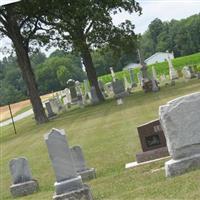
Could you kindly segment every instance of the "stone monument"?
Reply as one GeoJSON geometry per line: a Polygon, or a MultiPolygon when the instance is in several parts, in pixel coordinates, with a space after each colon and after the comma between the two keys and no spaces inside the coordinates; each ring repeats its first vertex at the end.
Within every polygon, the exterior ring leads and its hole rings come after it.
{"type": "Polygon", "coordinates": [[[76,88],[77,98],[77,102],[80,108],[83,108],[84,107],[83,96],[83,95],[80,82],[78,81],[75,82],[76,88]]]}
{"type": "Polygon", "coordinates": [[[157,119],[141,125],[137,127],[138,132],[142,149],[143,152],[140,152],[136,154],[136,159],[138,163],[139,163],[160,158],[164,157],[169,156],[168,150],[166,146],[166,141],[162,128],[158,119],[157,119]]]}
{"type": "Polygon", "coordinates": [[[51,118],[56,116],[56,113],[53,112],[50,102],[49,101],[45,103],[46,111],[47,109],[47,114],[48,118],[51,118]]]}
{"type": "Polygon", "coordinates": [[[71,147],[71,152],[75,167],[76,171],[81,177],[83,181],[91,180],[92,179],[96,178],[96,176],[95,169],[93,168],[88,168],[86,165],[86,164],[82,150],[80,146],[75,146],[71,147]]]}
{"type": "Polygon", "coordinates": [[[161,106],[159,110],[160,121],[163,128],[166,139],[169,152],[172,158],[171,160],[165,163],[166,176],[173,176],[178,175],[184,173],[189,170],[200,167],[200,122],[199,124],[200,118],[200,91],[186,96],[181,97],[169,102],[165,105],[161,106]]]}
{"type": "Polygon", "coordinates": [[[70,78],[67,82],[67,87],[68,87],[70,91],[71,99],[72,103],[77,102],[78,99],[76,89],[75,80],[71,79],[70,78]]]}
{"type": "Polygon", "coordinates": [[[39,186],[37,181],[33,179],[32,178],[31,172],[29,168],[27,159],[23,157],[19,157],[21,158],[16,158],[11,160],[9,164],[13,184],[10,187],[10,191],[13,197],[19,197],[31,194],[37,191],[38,191],[39,186]]]}
{"type": "Polygon", "coordinates": [[[132,88],[137,86],[137,84],[134,79],[134,71],[131,69],[127,70],[129,71],[130,79],[132,88]]]}
{"type": "Polygon", "coordinates": [[[77,174],[71,154],[71,152],[67,142],[64,130],[60,130],[53,128],[50,132],[44,136],[46,144],[47,144],[48,151],[56,177],[56,181],[54,185],[55,187],[55,194],[53,197],[54,200],[91,200],[93,199],[90,190],[88,186],[83,184],[81,177],[77,174]]]}
{"type": "Polygon", "coordinates": [[[174,67],[173,66],[172,62],[169,56],[168,56],[167,60],[169,68],[169,72],[170,80],[173,80],[178,79],[178,74],[174,67]]]}

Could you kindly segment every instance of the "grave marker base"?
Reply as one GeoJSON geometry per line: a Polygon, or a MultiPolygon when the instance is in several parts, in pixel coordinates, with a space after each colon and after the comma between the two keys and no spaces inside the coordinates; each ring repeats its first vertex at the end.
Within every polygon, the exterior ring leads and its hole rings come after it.
{"type": "Polygon", "coordinates": [[[162,147],[160,148],[144,152],[137,153],[136,155],[136,159],[138,163],[146,162],[147,161],[156,159],[164,157],[169,156],[169,153],[167,147],[162,147]]]}
{"type": "Polygon", "coordinates": [[[166,177],[170,177],[180,175],[186,172],[196,168],[200,168],[200,154],[198,154],[188,157],[176,160],[171,159],[165,163],[165,167],[166,177]]]}
{"type": "Polygon", "coordinates": [[[96,173],[94,168],[89,168],[91,169],[87,169],[83,171],[77,172],[81,177],[83,181],[87,181],[93,179],[97,178],[96,177],[96,173]]]}
{"type": "Polygon", "coordinates": [[[53,200],[93,200],[93,199],[90,189],[87,185],[84,184],[82,188],[81,189],[73,190],[73,191],[58,195],[56,193],[53,197],[53,200]]]}
{"type": "Polygon", "coordinates": [[[38,182],[35,180],[30,180],[32,181],[23,182],[25,183],[14,184],[10,186],[10,191],[12,195],[15,199],[15,197],[20,197],[31,194],[38,191],[39,187],[38,182]]]}
{"type": "Polygon", "coordinates": [[[65,181],[59,182],[55,182],[54,186],[55,186],[56,193],[57,195],[72,191],[78,189],[82,188],[83,183],[82,182],[81,176],[78,176],[78,177],[70,179],[65,181]]]}

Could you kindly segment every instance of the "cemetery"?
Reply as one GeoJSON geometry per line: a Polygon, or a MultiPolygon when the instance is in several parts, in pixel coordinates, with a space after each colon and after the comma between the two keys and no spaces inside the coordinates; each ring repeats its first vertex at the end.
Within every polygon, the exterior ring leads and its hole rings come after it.
{"type": "MultiPolygon", "coordinates": [[[[120,25],[115,25],[111,14],[116,15],[122,12],[137,13],[140,17],[143,9],[137,1],[92,2],[87,0],[79,2],[50,1],[46,4],[40,1],[9,0],[4,2],[0,1],[0,35],[9,37],[16,55],[10,55],[0,60],[0,73],[2,80],[0,98],[1,111],[0,132],[0,199],[5,200],[19,199],[28,200],[134,200],[200,200],[199,188],[200,174],[200,56],[198,45],[191,49],[189,44],[186,50],[185,45],[181,46],[177,38],[169,44],[164,31],[167,25],[157,18],[150,23],[146,32],[140,36],[134,33],[135,24],[127,20],[120,25]],[[41,53],[37,46],[44,48],[47,44],[45,51],[58,47],[49,57],[41,53]],[[12,68],[13,66],[18,67],[18,78],[12,68]],[[157,48],[164,50],[156,53],[157,48]],[[175,41],[175,46],[169,46],[175,41]],[[5,110],[6,105],[9,110],[5,110]]],[[[180,21],[172,20],[168,24],[176,25],[180,21]]],[[[195,15],[190,17],[196,19],[199,15],[195,15]]]]}
{"type": "MultiPolygon", "coordinates": [[[[166,150],[166,141],[162,139],[160,141],[150,144],[150,151],[141,145],[138,129],[144,124],[148,124],[154,120],[158,124],[157,118],[161,119],[163,131],[167,132],[166,139],[171,140],[173,129],[167,124],[171,121],[166,121],[166,109],[170,109],[163,105],[169,105],[177,109],[175,105],[182,101],[183,96],[192,93],[198,92],[200,84],[198,79],[192,79],[188,82],[179,79],[174,87],[169,87],[161,86],[161,91],[154,93],[146,93],[138,88],[131,94],[124,97],[122,105],[117,105],[116,100],[112,99],[108,100],[104,103],[93,106],[87,106],[83,109],[78,107],[70,111],[64,112],[59,114],[48,123],[40,126],[36,125],[30,116],[16,123],[17,131],[18,135],[14,135],[12,125],[9,125],[1,128],[1,145],[3,156],[1,160],[3,182],[1,193],[4,199],[12,199],[9,187],[16,193],[19,193],[18,188],[14,190],[11,184],[13,182],[8,163],[15,158],[24,157],[28,162],[29,169],[24,173],[28,174],[31,173],[30,180],[36,180],[31,188],[24,199],[59,199],[63,190],[61,186],[56,186],[55,182],[59,180],[60,176],[72,176],[74,173],[74,186],[77,190],[74,195],[80,194],[86,199],[165,199],[169,197],[181,199],[198,199],[199,195],[198,183],[199,170],[194,170],[199,167],[198,154],[198,150],[199,110],[195,108],[199,106],[199,98],[198,94],[190,99],[196,103],[186,106],[183,103],[179,104],[187,110],[179,109],[183,112],[191,112],[192,116],[189,115],[185,123],[183,120],[175,122],[188,127],[180,127],[180,133],[184,129],[187,136],[190,130],[195,130],[191,140],[182,138],[183,143],[175,140],[168,146],[169,154],[166,150]],[[58,175],[54,175],[54,170],[63,169],[59,163],[53,164],[54,160],[52,156],[59,152],[58,147],[62,148],[61,144],[57,145],[55,153],[50,151],[53,144],[47,139],[50,138],[51,130],[59,131],[61,129],[65,129],[61,132],[61,136],[67,137],[66,152],[63,156],[67,156],[72,150],[71,159],[79,160],[74,162],[75,167],[70,166],[73,162],[66,163],[63,173],[55,172],[58,175]],[[125,164],[141,159],[140,153],[143,150],[148,153],[142,156],[142,163],[148,160],[159,158],[165,158],[154,162],[133,168],[125,169],[125,164]],[[80,178],[79,168],[90,172],[89,179],[80,178]],[[194,125],[187,125],[187,121],[193,119],[194,125]],[[166,103],[178,97],[181,97],[173,103],[166,103]],[[192,166],[188,170],[183,166],[192,166]],[[165,177],[177,175],[171,179],[165,177]],[[58,190],[57,197],[53,194],[58,190]],[[175,163],[171,158],[177,159],[175,163]],[[166,171],[163,166],[167,166],[166,171]],[[181,147],[183,144],[187,147],[181,147]],[[84,161],[79,164],[80,160],[84,161]]],[[[156,132],[162,138],[161,126],[156,123],[153,135],[154,137],[156,132]]],[[[173,113],[178,113],[172,110],[170,115],[173,119],[173,113]]],[[[147,137],[150,142],[155,140],[147,137]]],[[[62,157],[62,152],[57,154],[62,157]]],[[[178,115],[182,118],[183,114],[178,115]]],[[[189,104],[188,100],[184,101],[189,104]]]]}

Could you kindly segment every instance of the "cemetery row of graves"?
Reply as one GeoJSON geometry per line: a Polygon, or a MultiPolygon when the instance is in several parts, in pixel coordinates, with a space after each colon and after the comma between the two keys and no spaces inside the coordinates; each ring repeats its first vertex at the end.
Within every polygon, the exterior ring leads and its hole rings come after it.
{"type": "MultiPolygon", "coordinates": [[[[151,98],[150,102],[159,113],[156,117],[160,119],[146,121],[137,126],[138,135],[141,146],[142,152],[135,152],[135,162],[134,155],[129,156],[133,159],[121,162],[121,158],[127,152],[122,150],[118,143],[123,137],[124,132],[121,128],[122,120],[125,131],[129,130],[129,125],[132,119],[127,120],[129,109],[135,110],[138,106],[147,112],[147,117],[142,118],[147,120],[148,116],[148,110],[151,107],[147,100],[146,105],[141,102],[138,105],[132,105],[132,100],[137,97],[135,90],[137,85],[134,72],[129,70],[130,82],[125,78],[120,80],[116,78],[113,68],[110,68],[112,78],[112,82],[105,84],[99,80],[99,86],[105,98],[112,99],[116,99],[115,103],[112,101],[105,104],[109,108],[108,104],[112,103],[113,109],[118,115],[119,124],[113,125],[115,120],[112,118],[102,123],[102,118],[107,117],[106,108],[101,115],[101,110],[104,104],[97,105],[98,101],[97,95],[94,87],[89,87],[88,80],[84,80],[84,91],[80,82],[70,79],[67,83],[67,88],[57,93],[50,99],[44,103],[50,122],[42,128],[38,126],[38,131],[41,132],[50,128],[50,132],[43,136],[47,148],[42,150],[48,152],[49,157],[49,161],[42,161],[50,164],[55,175],[54,192],[53,197],[49,197],[53,187],[48,188],[48,198],[40,197],[36,197],[36,199],[77,199],[82,200],[105,199],[115,191],[105,189],[105,185],[104,178],[111,178],[113,173],[116,180],[110,183],[113,189],[118,177],[117,174],[124,173],[125,169],[134,168],[156,162],[165,159],[165,177],[172,177],[183,174],[200,166],[200,153],[199,148],[200,140],[199,136],[200,98],[199,85],[200,73],[193,68],[189,66],[184,67],[182,72],[185,80],[195,79],[193,90],[197,92],[181,97],[167,103],[166,99],[171,98],[169,92],[175,90],[179,74],[175,69],[170,59],[168,59],[169,73],[169,81],[165,76],[161,76],[161,80],[158,79],[156,71],[152,66],[152,73],[148,73],[146,64],[141,60],[141,69],[137,76],[139,84],[143,91],[142,99],[151,94],[151,98]],[[76,113],[85,117],[81,117],[83,129],[77,130],[82,127],[76,124],[73,128],[78,132],[83,131],[86,135],[90,127],[94,142],[100,148],[97,152],[100,157],[95,155],[95,148],[90,141],[90,147],[87,146],[88,142],[85,135],[82,136],[82,140],[84,136],[85,145],[69,147],[70,138],[66,137],[65,125],[76,123],[76,118],[69,122],[62,116],[67,116],[72,117],[75,112],[76,113]],[[110,158],[115,163],[110,157],[115,154],[115,150],[120,152],[117,163],[120,167],[120,171],[114,168],[112,161],[109,165],[111,171],[104,173],[103,170],[110,158]],[[100,154],[104,152],[105,140],[109,144],[116,140],[115,137],[118,137],[118,141],[112,145],[117,148],[111,153],[107,152],[108,160],[102,161],[100,154]],[[94,107],[87,107],[91,104],[96,105],[100,107],[101,118],[95,116],[95,112],[91,114],[91,120],[87,119],[88,115],[83,115],[86,109],[93,109],[94,107]],[[111,132],[113,127],[112,137],[108,140],[110,136],[104,135],[104,143],[101,144],[96,134],[101,125],[101,131],[108,129],[111,132]],[[83,153],[85,149],[90,150],[91,154],[90,160],[93,161],[92,169],[87,166],[83,153]],[[166,91],[161,95],[169,95],[154,105],[156,101],[154,94],[157,98],[162,90],[166,91]],[[126,106],[126,98],[129,98],[133,108],[126,106]],[[96,120],[96,124],[89,124],[92,120],[96,120]],[[79,107],[78,109],[69,111],[73,107],[79,107]],[[164,87],[160,87],[161,82],[164,82],[164,87]],[[95,192],[95,183],[97,187],[98,193],[95,192]],[[100,192],[101,182],[104,186],[100,192]],[[161,102],[166,105],[160,106],[161,102]],[[100,168],[101,172],[97,173],[100,168]],[[118,132],[118,136],[114,133],[118,132]],[[97,158],[98,162],[94,162],[97,158]],[[125,111],[125,106],[128,111],[125,111]],[[86,147],[82,149],[81,146],[86,147]]],[[[38,173],[41,171],[46,174],[36,178],[30,169],[28,156],[22,156],[26,153],[21,148],[20,155],[18,155],[17,147],[14,151],[15,157],[10,159],[9,166],[12,182],[10,189],[11,197],[21,197],[35,193],[29,197],[34,199],[34,195],[41,192],[45,187],[40,187],[41,177],[45,177],[52,182],[53,178],[49,177],[49,170],[40,168],[43,165],[37,165],[42,158],[41,149],[37,152],[31,151],[32,157],[36,162],[31,162],[31,168],[38,166],[38,173]],[[47,170],[47,174],[43,171],[47,170]]],[[[7,136],[4,142],[7,148],[12,144],[11,137],[14,141],[17,138],[7,136]]],[[[35,150],[38,141],[34,139],[31,143],[35,150]]],[[[110,199],[129,199],[124,197],[113,197],[110,199]]],[[[138,98],[141,101],[141,91],[137,91],[139,94],[138,98]]],[[[139,118],[138,113],[135,113],[134,119],[139,118]]],[[[9,199],[8,192],[5,192],[6,198],[9,199]]],[[[82,135],[76,134],[76,139],[82,135]]],[[[186,94],[192,89],[190,88],[188,88],[186,94]]],[[[155,170],[162,171],[162,167],[155,170]]],[[[185,85],[190,84],[184,81],[185,85]]],[[[179,90],[177,88],[175,96],[179,90]]],[[[145,115],[143,112],[139,115],[145,115]]],[[[39,143],[41,146],[41,137],[39,143]]],[[[24,124],[20,127],[23,129],[24,124]]],[[[6,157],[10,158],[11,154],[6,157]]],[[[134,171],[130,172],[134,175],[134,171]]],[[[111,111],[108,115],[112,113],[115,116],[111,111]]]]}

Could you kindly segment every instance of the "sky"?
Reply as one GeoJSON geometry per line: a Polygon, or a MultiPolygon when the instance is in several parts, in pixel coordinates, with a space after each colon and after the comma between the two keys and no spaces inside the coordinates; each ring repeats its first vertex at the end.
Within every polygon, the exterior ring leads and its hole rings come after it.
{"type": "MultiPolygon", "coordinates": [[[[172,19],[177,19],[177,20],[189,17],[189,16],[200,13],[200,0],[137,0],[140,4],[143,10],[142,13],[143,13],[140,17],[139,15],[135,13],[131,15],[128,14],[123,12],[120,14],[113,16],[113,21],[115,25],[119,24],[125,20],[128,19],[132,21],[135,25],[135,32],[138,33],[143,33],[148,29],[148,25],[156,18],[158,18],[162,20],[163,21],[169,21],[172,19]]],[[[0,59],[3,59],[1,58],[7,54],[2,55],[2,48],[6,46],[7,47],[11,46],[10,45],[10,41],[7,39],[3,39],[5,40],[0,40],[0,59]]],[[[47,56],[55,49],[51,49],[49,52],[45,52],[47,56]]],[[[1,1],[7,1],[5,0],[0,0],[1,1]]],[[[42,50],[44,53],[44,49],[42,50]]]]}

